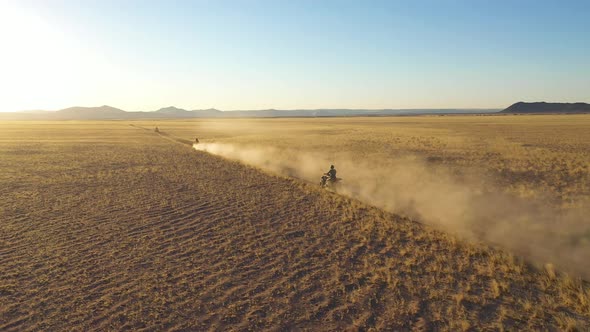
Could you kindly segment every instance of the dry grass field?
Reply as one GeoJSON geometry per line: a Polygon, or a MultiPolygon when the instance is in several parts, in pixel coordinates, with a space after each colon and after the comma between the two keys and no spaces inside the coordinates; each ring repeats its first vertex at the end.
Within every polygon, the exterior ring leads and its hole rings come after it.
{"type": "Polygon", "coordinates": [[[363,330],[585,330],[590,328],[590,286],[578,277],[586,272],[589,236],[582,214],[589,202],[589,116],[438,117],[165,121],[53,122],[0,122],[0,331],[115,330],[363,330]],[[346,184],[340,194],[320,189],[316,180],[332,161],[346,184]],[[193,137],[199,137],[203,149],[219,155],[191,149],[193,137]],[[157,125],[163,134],[152,131],[157,125]]]}
{"type": "Polygon", "coordinates": [[[271,119],[182,123],[166,126],[174,135],[188,139],[194,134],[201,135],[202,149],[271,171],[317,183],[320,174],[327,171],[330,164],[335,164],[346,185],[339,192],[393,213],[438,226],[446,231],[500,245],[520,255],[542,263],[550,262],[569,272],[590,278],[590,224],[588,218],[590,214],[590,115],[534,115],[530,116],[432,116],[375,118],[271,119]]]}

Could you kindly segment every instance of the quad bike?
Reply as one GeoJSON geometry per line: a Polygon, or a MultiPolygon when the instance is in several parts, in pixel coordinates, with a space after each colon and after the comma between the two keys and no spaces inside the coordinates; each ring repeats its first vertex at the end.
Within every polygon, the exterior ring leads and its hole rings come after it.
{"type": "Polygon", "coordinates": [[[335,188],[339,185],[342,180],[341,178],[332,178],[327,174],[323,174],[320,181],[320,187],[325,188],[335,188]]]}

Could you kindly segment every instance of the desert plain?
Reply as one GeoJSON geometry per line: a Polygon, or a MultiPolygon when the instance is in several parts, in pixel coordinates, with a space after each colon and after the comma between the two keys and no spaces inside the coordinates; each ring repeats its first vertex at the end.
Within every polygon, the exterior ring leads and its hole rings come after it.
{"type": "Polygon", "coordinates": [[[589,330],[590,324],[590,219],[590,115],[472,115],[451,116],[115,121],[5,121],[0,123],[0,331],[118,330],[173,331],[220,330],[394,330],[489,331],[514,330],[589,330]],[[319,178],[333,163],[343,180],[340,188],[328,190],[318,187],[319,178]]]}

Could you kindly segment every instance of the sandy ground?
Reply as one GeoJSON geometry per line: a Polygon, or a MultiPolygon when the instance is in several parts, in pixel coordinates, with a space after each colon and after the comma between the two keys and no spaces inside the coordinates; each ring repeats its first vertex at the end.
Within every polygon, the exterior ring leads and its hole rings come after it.
{"type": "Polygon", "coordinates": [[[590,326],[589,290],[586,284],[575,279],[556,276],[551,268],[540,272],[506,252],[462,241],[441,232],[297,180],[270,175],[254,168],[194,150],[187,145],[126,124],[114,123],[69,123],[48,125],[4,125],[0,139],[0,331],[110,330],[166,330],[183,331],[206,330],[502,330],[540,329],[559,330],[590,326]]]}

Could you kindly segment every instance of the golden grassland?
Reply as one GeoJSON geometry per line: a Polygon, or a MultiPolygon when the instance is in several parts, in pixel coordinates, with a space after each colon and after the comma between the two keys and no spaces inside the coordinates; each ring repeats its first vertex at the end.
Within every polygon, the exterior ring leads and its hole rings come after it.
{"type": "Polygon", "coordinates": [[[534,115],[530,116],[440,116],[365,118],[277,119],[185,122],[165,125],[167,130],[188,140],[196,132],[203,142],[213,142],[221,147],[231,147],[224,155],[276,172],[317,183],[318,175],[326,171],[330,163],[335,163],[346,184],[365,188],[347,191],[350,196],[391,212],[434,225],[450,233],[460,233],[502,246],[517,254],[540,263],[550,262],[571,273],[590,277],[590,226],[590,115],[534,115]]]}
{"type": "MultiPolygon", "coordinates": [[[[195,135],[213,141],[243,144],[261,144],[302,151],[351,152],[351,156],[357,160],[380,157],[393,158],[409,154],[419,154],[427,157],[428,161],[460,167],[464,166],[476,168],[495,175],[495,180],[501,180],[505,189],[527,196],[550,196],[565,205],[590,201],[590,115],[530,115],[526,116],[440,116],[361,118],[334,118],[211,120],[165,124],[166,130],[180,137],[192,140],[195,135]]],[[[155,122],[147,122],[145,126],[153,126],[155,122]]]]}
{"type": "Polygon", "coordinates": [[[0,330],[292,330],[301,329],[324,330],[573,330],[590,328],[590,289],[584,281],[555,271],[550,265],[539,270],[509,252],[462,240],[440,230],[327,191],[305,181],[261,172],[256,168],[195,150],[186,144],[197,136],[203,141],[272,146],[299,151],[348,151],[353,159],[392,158],[412,154],[422,155],[430,162],[464,169],[480,168],[496,173],[509,191],[532,197],[547,196],[555,204],[568,207],[584,203],[588,195],[588,116],[510,117],[447,117],[169,121],[147,122],[1,122],[0,130],[0,330]],[[152,132],[157,125],[165,135],[152,132]]]}

